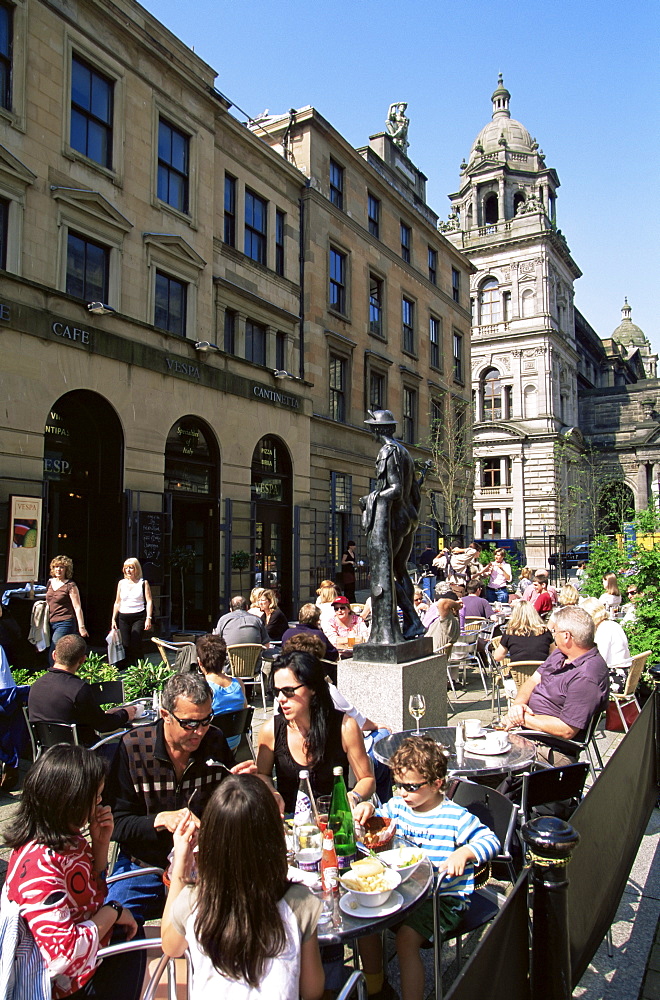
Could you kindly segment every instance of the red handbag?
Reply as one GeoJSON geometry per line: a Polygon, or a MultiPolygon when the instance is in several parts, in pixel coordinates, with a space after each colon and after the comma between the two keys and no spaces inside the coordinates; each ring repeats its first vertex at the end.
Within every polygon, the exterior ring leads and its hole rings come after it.
{"type": "MultiPolygon", "coordinates": [[[[606,731],[619,732],[624,731],[624,727],[615,701],[610,700],[607,705],[605,727],[606,731]]],[[[639,716],[640,712],[635,702],[629,702],[621,706],[621,711],[629,728],[639,716]]]]}

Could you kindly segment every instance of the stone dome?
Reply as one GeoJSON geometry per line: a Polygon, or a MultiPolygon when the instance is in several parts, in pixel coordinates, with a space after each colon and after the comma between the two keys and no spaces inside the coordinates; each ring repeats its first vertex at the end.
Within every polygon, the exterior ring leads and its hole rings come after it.
{"type": "Polygon", "coordinates": [[[627,347],[636,346],[646,346],[648,342],[644,332],[636,325],[631,321],[631,308],[628,304],[626,296],[622,310],[622,321],[612,333],[612,338],[622,345],[627,347]]]}
{"type": "Polygon", "coordinates": [[[480,132],[472,145],[469,158],[469,163],[485,154],[499,151],[504,145],[511,151],[529,154],[534,153],[538,150],[538,143],[533,139],[528,131],[521,123],[510,116],[509,106],[510,94],[503,84],[502,73],[498,79],[498,86],[492,95],[493,108],[492,119],[480,132]]]}

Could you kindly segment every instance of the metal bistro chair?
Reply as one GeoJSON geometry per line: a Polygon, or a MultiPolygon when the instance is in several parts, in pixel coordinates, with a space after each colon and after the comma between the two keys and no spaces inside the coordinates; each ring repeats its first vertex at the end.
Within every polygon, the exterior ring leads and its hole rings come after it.
{"type": "Polygon", "coordinates": [[[492,860],[506,866],[510,882],[515,882],[517,877],[511,847],[518,819],[518,808],[515,803],[496,790],[489,787],[461,779],[455,785],[449,796],[453,802],[464,807],[481,822],[494,832],[501,845],[500,853],[492,860]]]}
{"type": "Polygon", "coordinates": [[[238,757],[245,743],[253,760],[256,760],[252,738],[252,720],[255,708],[251,706],[237,711],[215,714],[210,724],[221,730],[228,742],[231,738],[239,737],[239,741],[234,749],[234,755],[238,761],[248,759],[244,756],[238,757]]]}
{"type": "MultiPolygon", "coordinates": [[[[60,743],[79,745],[78,733],[76,724],[38,722],[32,723],[29,719],[27,706],[22,706],[32,748],[33,760],[36,761],[42,752],[50,747],[60,743]]],[[[94,744],[90,749],[95,750],[115,740],[119,741],[129,730],[119,727],[116,731],[107,735],[94,744]]]]}
{"type": "Polygon", "coordinates": [[[518,689],[534,674],[536,670],[544,661],[532,660],[525,660],[521,661],[509,661],[509,671],[516,684],[518,689]]]}
{"type": "Polygon", "coordinates": [[[648,650],[632,657],[623,692],[610,692],[610,703],[615,703],[625,734],[629,729],[629,725],[624,716],[623,708],[630,704],[634,704],[640,712],[640,707],[636,695],[636,690],[647,661],[652,651],[648,650]]]}
{"type": "Polygon", "coordinates": [[[261,664],[261,659],[264,647],[260,644],[234,644],[227,646],[227,653],[232,676],[242,679],[245,684],[252,684],[253,688],[260,684],[264,713],[266,710],[266,703],[264,679],[261,664]]]}
{"type": "Polygon", "coordinates": [[[523,780],[521,793],[520,816],[521,824],[530,821],[535,807],[565,800],[575,799],[579,801],[582,797],[584,786],[589,769],[589,763],[581,762],[560,767],[542,768],[522,775],[523,780]]]}
{"type": "Polygon", "coordinates": [[[570,740],[542,732],[531,730],[524,730],[524,737],[562,753],[566,756],[578,758],[581,753],[586,753],[593,780],[597,779],[597,770],[602,770],[604,766],[596,740],[596,732],[605,713],[604,709],[598,709],[592,717],[585,731],[584,739],[580,740],[574,737],[570,740]],[[597,768],[593,761],[594,754],[597,761],[597,768]]]}
{"type": "Polygon", "coordinates": [[[460,666],[463,674],[463,680],[465,684],[467,667],[472,666],[477,668],[484,688],[484,695],[488,697],[488,690],[484,666],[480,657],[477,646],[480,633],[485,620],[480,620],[470,624],[466,624],[452,651],[451,666],[460,666]]]}

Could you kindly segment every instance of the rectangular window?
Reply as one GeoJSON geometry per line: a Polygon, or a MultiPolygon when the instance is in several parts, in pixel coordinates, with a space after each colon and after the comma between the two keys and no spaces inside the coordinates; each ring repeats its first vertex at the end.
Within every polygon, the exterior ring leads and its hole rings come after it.
{"type": "Polygon", "coordinates": [[[459,382],[463,382],[463,335],[454,331],[453,338],[453,359],[454,379],[459,382]]]}
{"type": "Polygon", "coordinates": [[[330,161],[329,180],[330,186],[330,201],[339,209],[343,209],[344,170],[338,163],[331,158],[330,161]]]}
{"type": "Polygon", "coordinates": [[[437,399],[431,399],[430,426],[430,430],[433,437],[441,440],[443,435],[444,420],[443,405],[441,401],[437,399]]]}
{"type": "Polygon", "coordinates": [[[265,266],[267,262],[267,245],[266,241],[267,225],[267,202],[251,191],[246,188],[245,193],[245,221],[244,252],[246,256],[265,266]]]}
{"type": "Polygon", "coordinates": [[[383,333],[382,326],[382,312],[383,290],[383,284],[382,280],[370,273],[369,282],[369,330],[371,334],[381,337],[383,333]]]}
{"type": "Polygon", "coordinates": [[[452,267],[452,297],[454,302],[460,303],[460,272],[456,269],[452,267]]]}
{"type": "Polygon", "coordinates": [[[435,285],[437,284],[437,251],[429,246],[428,249],[428,277],[430,282],[435,285]]]}
{"type": "Polygon", "coordinates": [[[352,476],[347,474],[331,472],[331,510],[335,512],[352,513],[352,476]]]}
{"type": "Polygon", "coordinates": [[[382,373],[371,370],[369,374],[369,382],[368,409],[375,410],[384,409],[385,401],[385,377],[382,373]]]}
{"type": "Polygon", "coordinates": [[[287,370],[287,354],[286,350],[287,342],[287,334],[283,331],[277,331],[276,338],[276,352],[275,367],[280,370],[287,370]]]}
{"type": "Polygon", "coordinates": [[[160,119],[158,141],[158,186],[157,191],[159,199],[182,213],[188,213],[189,199],[189,137],[163,119],[160,119]]]}
{"type": "Polygon", "coordinates": [[[2,3],[0,7],[0,106],[11,111],[12,101],[12,54],[13,32],[13,10],[9,5],[2,3]]]}
{"type": "Polygon", "coordinates": [[[330,359],[329,390],[330,388],[330,417],[335,420],[343,422],[346,418],[346,362],[345,358],[331,354],[330,359]]]}
{"type": "Polygon", "coordinates": [[[247,319],[245,330],[245,355],[246,359],[260,365],[265,366],[266,362],[266,328],[247,319]]]}
{"type": "Polygon", "coordinates": [[[346,309],[346,255],[336,250],[330,249],[330,268],[329,301],[330,307],[340,313],[345,315],[346,309]]]}
{"type": "Polygon", "coordinates": [[[501,461],[499,458],[483,459],[482,470],[482,486],[486,488],[495,488],[501,486],[501,461]]]}
{"type": "Polygon", "coordinates": [[[226,308],[224,322],[224,349],[227,354],[235,354],[236,320],[236,312],[226,308]]]}
{"type": "Polygon", "coordinates": [[[187,284],[158,271],[156,272],[154,324],[157,328],[185,338],[186,329],[187,284]]]}
{"type": "Polygon", "coordinates": [[[113,82],[77,56],[73,56],[71,75],[71,108],[70,145],[74,149],[108,169],[112,168],[113,87],[113,82]]]}
{"type": "Polygon", "coordinates": [[[481,512],[482,526],[482,538],[498,539],[502,537],[501,530],[502,519],[500,510],[484,510],[481,512]]]}
{"type": "Polygon", "coordinates": [[[380,200],[372,195],[368,193],[368,226],[370,234],[379,239],[380,213],[380,200]]]}
{"type": "Polygon", "coordinates": [[[415,345],[414,326],[414,303],[404,297],[402,300],[402,318],[403,340],[403,350],[410,354],[414,354],[415,345]]]}
{"type": "Polygon", "coordinates": [[[412,233],[411,228],[402,222],[401,221],[400,228],[401,256],[404,261],[410,263],[411,259],[411,247],[412,233]]]}
{"type": "Polygon", "coordinates": [[[441,330],[442,332],[441,320],[435,317],[431,316],[429,321],[430,365],[435,368],[441,369],[441,330]]]}
{"type": "Polygon", "coordinates": [[[88,301],[99,301],[107,303],[109,282],[109,249],[69,230],[67,246],[66,293],[88,301]]]}
{"type": "Polygon", "coordinates": [[[0,269],[6,269],[7,263],[8,222],[9,212],[9,201],[5,199],[0,198],[0,269]]]}
{"type": "Polygon", "coordinates": [[[235,177],[225,173],[224,206],[224,241],[228,246],[236,247],[236,202],[237,182],[235,177]]]}
{"type": "Polygon", "coordinates": [[[404,387],[403,392],[403,440],[409,444],[414,444],[416,437],[416,424],[417,392],[413,389],[404,387]]]}
{"type": "Polygon", "coordinates": [[[276,210],[275,252],[275,267],[276,273],[282,276],[284,275],[285,254],[284,247],[285,221],[285,213],[280,210],[276,210]]]}

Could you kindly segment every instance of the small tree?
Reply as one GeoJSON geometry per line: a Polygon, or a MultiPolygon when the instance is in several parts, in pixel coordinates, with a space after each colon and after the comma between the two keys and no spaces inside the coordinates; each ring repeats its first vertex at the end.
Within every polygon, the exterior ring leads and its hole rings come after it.
{"type": "Polygon", "coordinates": [[[444,532],[451,542],[455,542],[459,536],[462,525],[467,523],[469,510],[474,486],[474,462],[471,443],[471,406],[463,398],[447,396],[442,406],[436,405],[430,419],[431,430],[429,444],[432,457],[432,475],[436,482],[425,487],[425,491],[429,499],[434,518],[438,524],[444,524],[444,532]],[[441,496],[443,511],[437,510],[437,494],[441,496]]]}
{"type": "Polygon", "coordinates": [[[194,566],[196,555],[195,551],[189,547],[185,546],[176,546],[172,551],[170,558],[170,563],[172,570],[179,570],[180,578],[181,610],[181,631],[185,631],[185,593],[184,574],[192,570],[194,566]]]}
{"type": "Polygon", "coordinates": [[[237,550],[232,553],[231,560],[232,569],[239,572],[240,589],[241,593],[243,589],[242,582],[242,572],[249,567],[250,557],[249,553],[244,550],[237,550]]]}

